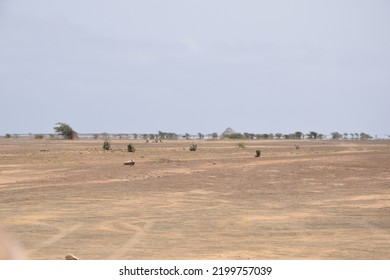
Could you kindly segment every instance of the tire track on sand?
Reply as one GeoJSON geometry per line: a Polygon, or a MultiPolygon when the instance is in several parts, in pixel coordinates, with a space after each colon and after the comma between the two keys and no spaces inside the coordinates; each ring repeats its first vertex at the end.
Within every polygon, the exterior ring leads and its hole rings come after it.
{"type": "Polygon", "coordinates": [[[144,226],[142,227],[134,225],[129,224],[125,224],[125,223],[121,224],[123,227],[135,232],[133,236],[119,249],[113,254],[108,258],[111,259],[120,259],[124,257],[130,250],[132,248],[138,243],[139,243],[147,232],[153,227],[153,223],[151,222],[146,222],[144,226]]]}
{"type": "Polygon", "coordinates": [[[80,228],[84,223],[80,223],[82,222],[70,226],[69,228],[62,229],[64,228],[59,228],[60,230],[60,232],[40,244],[41,245],[33,249],[27,251],[27,253],[31,255],[32,254],[42,249],[51,245],[70,234],[80,228]]]}

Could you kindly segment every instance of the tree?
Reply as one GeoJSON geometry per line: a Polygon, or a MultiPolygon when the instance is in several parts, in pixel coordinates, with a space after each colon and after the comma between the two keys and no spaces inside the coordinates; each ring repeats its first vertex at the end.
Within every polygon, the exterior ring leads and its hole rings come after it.
{"type": "Polygon", "coordinates": [[[302,132],[298,131],[294,133],[295,135],[295,139],[301,139],[305,136],[304,135],[302,132]]]}
{"type": "Polygon", "coordinates": [[[360,132],[360,139],[362,140],[366,140],[374,138],[368,134],[362,132],[361,134],[360,132]]]}
{"type": "Polygon", "coordinates": [[[310,132],[309,133],[308,135],[307,133],[308,138],[311,139],[317,139],[318,133],[312,131],[310,132]]]}
{"type": "Polygon", "coordinates": [[[235,133],[227,135],[226,134],[225,138],[232,139],[243,139],[244,137],[244,135],[240,133],[235,133]]]}
{"type": "Polygon", "coordinates": [[[275,136],[277,139],[281,139],[283,135],[282,133],[276,133],[275,136]]]}
{"type": "Polygon", "coordinates": [[[59,134],[64,137],[64,139],[72,140],[78,138],[78,136],[77,132],[72,129],[68,124],[59,122],[56,127],[54,127],[55,132],[59,134]]]}
{"type": "Polygon", "coordinates": [[[158,131],[158,138],[161,139],[165,139],[166,137],[166,133],[161,131],[158,131]]]}
{"type": "Polygon", "coordinates": [[[246,132],[244,133],[244,137],[245,139],[249,139],[253,140],[254,139],[256,135],[254,133],[250,133],[246,132]]]}
{"type": "Polygon", "coordinates": [[[336,132],[332,132],[331,135],[332,135],[332,139],[337,140],[338,140],[343,137],[342,136],[340,133],[336,132]]]}
{"type": "Polygon", "coordinates": [[[178,139],[178,135],[177,134],[172,132],[168,132],[167,134],[167,138],[170,139],[178,139]]]}
{"type": "Polygon", "coordinates": [[[204,138],[204,134],[203,134],[199,132],[198,135],[199,139],[203,139],[204,138]]]}
{"type": "Polygon", "coordinates": [[[218,133],[217,132],[213,132],[211,135],[212,138],[214,139],[218,138],[218,133]]]}

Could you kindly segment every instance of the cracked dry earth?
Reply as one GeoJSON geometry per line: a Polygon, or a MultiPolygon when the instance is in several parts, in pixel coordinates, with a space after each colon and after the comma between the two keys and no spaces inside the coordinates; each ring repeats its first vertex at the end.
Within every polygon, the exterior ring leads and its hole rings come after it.
{"type": "Polygon", "coordinates": [[[140,140],[112,140],[112,151],[103,152],[101,140],[80,140],[70,141],[48,140],[0,139],[0,226],[20,242],[30,259],[63,259],[66,254],[73,254],[82,259],[318,259],[390,259],[390,141],[277,141],[242,141],[246,148],[236,148],[236,141],[195,141],[199,148],[195,153],[188,150],[192,141],[179,140],[160,143],[146,143],[140,140]],[[126,152],[129,141],[137,148],[135,154],[126,152]],[[133,168],[122,164],[131,158],[137,163],[133,168]],[[261,158],[254,158],[256,148],[262,150],[261,158]],[[297,143],[302,149],[294,149],[297,143]]]}

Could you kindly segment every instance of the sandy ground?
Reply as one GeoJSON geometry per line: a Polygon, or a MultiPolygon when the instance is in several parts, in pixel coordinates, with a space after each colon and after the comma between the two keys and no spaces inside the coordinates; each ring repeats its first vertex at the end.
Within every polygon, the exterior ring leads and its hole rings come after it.
{"type": "Polygon", "coordinates": [[[20,241],[30,259],[64,259],[65,255],[71,253],[82,259],[390,259],[390,141],[244,141],[246,148],[236,148],[237,141],[166,141],[162,143],[147,143],[143,141],[112,141],[112,151],[103,152],[103,140],[40,140],[0,139],[0,226],[20,241]],[[132,142],[136,148],[136,153],[127,153],[126,146],[132,142]],[[122,164],[131,158],[137,162],[133,168],[122,164]],[[197,152],[189,152],[191,142],[198,143],[197,152]],[[254,158],[256,148],[262,150],[261,158],[254,158]],[[299,144],[302,149],[295,149],[294,144],[299,144]]]}

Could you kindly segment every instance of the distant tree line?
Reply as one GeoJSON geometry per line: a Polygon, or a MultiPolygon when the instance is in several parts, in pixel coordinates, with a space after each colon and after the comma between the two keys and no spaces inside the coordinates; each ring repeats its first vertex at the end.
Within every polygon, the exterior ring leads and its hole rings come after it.
{"type": "MultiPolygon", "coordinates": [[[[137,134],[136,133],[130,134],[109,134],[105,132],[98,134],[93,134],[94,139],[102,138],[106,139],[113,137],[121,139],[124,138],[129,139],[127,138],[150,140],[158,141],[159,140],[176,140],[180,138],[188,140],[197,138],[200,140],[206,137],[209,139],[218,139],[219,137],[218,133],[214,132],[206,135],[200,132],[195,135],[191,135],[187,133],[181,135],[171,132],[158,131],[156,134],[151,133],[137,134]]],[[[252,140],[259,139],[263,140],[282,139],[292,139],[296,140],[307,139],[326,139],[327,137],[323,134],[312,131],[306,134],[300,131],[286,134],[280,133],[262,133],[264,134],[244,132],[246,133],[234,133],[221,136],[222,138],[231,139],[245,139],[252,140]]],[[[332,132],[329,139],[336,140],[368,140],[373,138],[372,136],[364,132],[358,133],[346,133],[332,132]]],[[[68,124],[59,122],[54,128],[54,130],[58,135],[64,139],[77,139],[79,136],[77,132],[72,129],[68,124]]],[[[36,139],[42,139],[46,136],[43,134],[37,134],[33,137],[36,139]]],[[[19,136],[7,133],[4,137],[9,138],[13,137],[17,138],[19,136]]],[[[50,135],[51,140],[55,138],[55,135],[50,135]]]]}
{"type": "Polygon", "coordinates": [[[368,140],[373,138],[372,136],[366,133],[361,132],[360,134],[358,133],[343,133],[343,134],[336,132],[332,132],[331,135],[333,140],[342,140],[340,139],[348,140],[346,139],[355,140],[368,140]]]}
{"type": "MultiPolygon", "coordinates": [[[[279,133],[259,134],[244,132],[246,133],[234,133],[229,135],[225,135],[224,138],[231,139],[248,139],[253,140],[257,139],[266,140],[271,139],[269,140],[278,139],[276,140],[284,139],[288,140],[289,139],[294,139],[298,140],[305,139],[326,139],[326,135],[312,131],[306,134],[298,131],[294,133],[285,134],[279,133]]],[[[331,139],[336,140],[368,140],[374,138],[366,133],[344,133],[342,134],[338,132],[331,132],[331,139]]]]}

